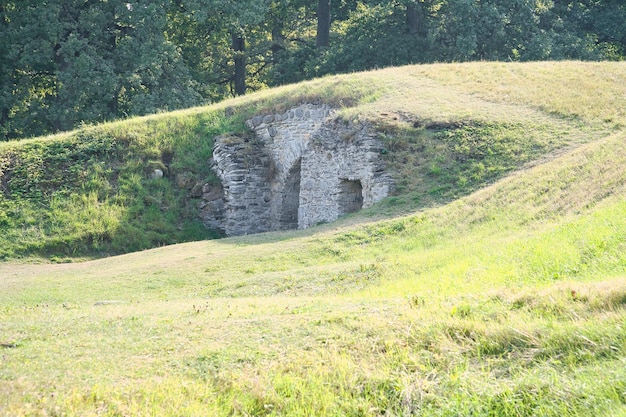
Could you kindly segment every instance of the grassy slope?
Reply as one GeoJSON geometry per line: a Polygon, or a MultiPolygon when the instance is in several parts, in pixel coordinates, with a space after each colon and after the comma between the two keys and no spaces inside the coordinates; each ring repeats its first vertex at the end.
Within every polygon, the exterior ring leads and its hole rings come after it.
{"type": "Polygon", "coordinates": [[[398,197],[390,200],[385,216],[445,203],[467,194],[540,157],[593,140],[619,128],[622,118],[623,67],[618,63],[588,64],[563,63],[547,65],[483,64],[410,67],[349,76],[337,76],[272,90],[217,105],[86,128],[57,136],[0,144],[0,259],[40,256],[57,261],[117,254],[212,236],[196,221],[197,200],[187,198],[193,185],[213,180],[207,161],[211,154],[213,137],[223,132],[244,130],[243,120],[258,112],[283,109],[305,100],[320,100],[342,108],[341,117],[374,121],[387,145],[387,159],[398,180],[398,197]],[[166,180],[152,181],[149,174],[156,166],[166,171],[166,180]],[[227,105],[232,116],[224,116],[227,105]]]}
{"type": "Polygon", "coordinates": [[[138,250],[165,244],[204,238],[209,236],[194,219],[184,199],[189,189],[176,187],[176,174],[184,174],[191,182],[207,178],[210,174],[205,162],[211,154],[212,141],[198,139],[218,133],[213,112],[195,113],[187,112],[164,118],[158,117],[88,128],[52,137],[0,144],[0,178],[2,185],[0,195],[0,258],[39,256],[62,258],[70,256],[100,255],[138,250]],[[167,172],[170,181],[150,180],[149,173],[157,166],[167,172]]]}
{"type": "Polygon", "coordinates": [[[199,223],[197,213],[198,200],[188,198],[193,186],[216,180],[207,162],[211,156],[214,137],[225,132],[245,130],[243,121],[257,112],[280,108],[306,100],[322,100],[335,104],[353,105],[362,100],[369,100],[379,89],[355,79],[331,80],[278,89],[217,105],[90,127],[59,135],[0,144],[0,259],[43,257],[58,262],[124,253],[181,242],[217,237],[199,223]],[[165,171],[165,180],[154,180],[149,176],[155,167],[165,171]],[[230,107],[229,116],[225,115],[225,106],[230,107]]]}
{"type": "MultiPolygon", "coordinates": [[[[400,195],[373,209],[334,224],[308,230],[185,244],[77,264],[0,263],[0,415],[310,415],[626,415],[626,149],[626,67],[622,64],[480,64],[407,67],[362,74],[357,85],[376,85],[378,93],[355,108],[346,108],[341,117],[374,119],[388,142],[388,159],[403,182],[400,195]],[[406,212],[405,216],[368,223],[363,220],[406,212]],[[416,157],[420,150],[435,157],[416,157]]],[[[265,93],[254,106],[273,107],[271,95],[296,94],[287,89],[265,93]]],[[[304,86],[312,90],[342,78],[333,77],[304,86]]]]}

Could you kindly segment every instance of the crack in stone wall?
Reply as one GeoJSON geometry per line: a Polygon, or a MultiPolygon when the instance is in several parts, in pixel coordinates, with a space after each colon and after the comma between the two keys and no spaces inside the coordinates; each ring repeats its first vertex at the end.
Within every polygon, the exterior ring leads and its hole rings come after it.
{"type": "Polygon", "coordinates": [[[336,120],[332,108],[323,104],[303,104],[284,113],[254,117],[246,122],[252,134],[249,138],[227,135],[215,138],[212,167],[221,181],[221,186],[204,185],[202,197],[201,216],[207,226],[218,229],[228,235],[240,235],[285,229],[306,228],[320,223],[333,221],[346,214],[370,206],[389,195],[393,187],[391,177],[385,172],[381,157],[382,145],[369,125],[365,123],[352,123],[336,120]]]}

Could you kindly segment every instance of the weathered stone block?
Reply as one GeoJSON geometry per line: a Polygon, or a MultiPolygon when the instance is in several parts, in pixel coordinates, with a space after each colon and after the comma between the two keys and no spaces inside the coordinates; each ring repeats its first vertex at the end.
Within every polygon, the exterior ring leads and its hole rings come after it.
{"type": "Polygon", "coordinates": [[[154,179],[159,179],[163,178],[164,174],[162,170],[160,169],[154,169],[151,174],[151,178],[154,179]]]}
{"type": "Polygon", "coordinates": [[[202,197],[203,193],[202,191],[203,189],[203,184],[201,183],[196,183],[192,188],[190,192],[190,197],[193,198],[198,198],[202,197]]]}
{"type": "Polygon", "coordinates": [[[256,116],[251,119],[252,123],[251,124],[255,127],[260,125],[263,121],[263,116],[256,116]]]}

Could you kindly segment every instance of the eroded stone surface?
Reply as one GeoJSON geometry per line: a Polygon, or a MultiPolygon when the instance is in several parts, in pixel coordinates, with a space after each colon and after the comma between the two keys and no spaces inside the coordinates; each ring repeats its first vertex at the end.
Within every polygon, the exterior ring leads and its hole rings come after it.
{"type": "Polygon", "coordinates": [[[393,186],[392,180],[385,172],[381,158],[381,144],[368,124],[347,123],[333,119],[331,108],[325,105],[304,104],[284,113],[252,117],[247,124],[253,134],[249,139],[228,135],[216,138],[212,166],[221,182],[221,186],[204,185],[202,197],[202,219],[207,226],[221,230],[227,235],[241,235],[276,230],[304,228],[323,222],[330,222],[346,214],[374,204],[389,194],[393,186]]]}

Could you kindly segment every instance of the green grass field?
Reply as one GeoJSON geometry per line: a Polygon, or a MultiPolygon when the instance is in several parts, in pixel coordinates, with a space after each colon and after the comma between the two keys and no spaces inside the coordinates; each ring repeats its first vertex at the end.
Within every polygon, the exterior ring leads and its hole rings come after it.
{"type": "Polygon", "coordinates": [[[57,186],[44,174],[19,196],[0,194],[0,241],[5,260],[0,263],[0,416],[626,416],[626,63],[561,62],[517,64],[485,63],[414,66],[327,78],[259,93],[213,106],[92,127],[55,137],[0,144],[0,169],[16,160],[34,161],[39,148],[42,174],[51,163],[51,147],[75,150],[73,166],[102,166],[90,189],[57,186]],[[247,116],[313,98],[341,106],[339,117],[372,121],[385,142],[387,163],[398,184],[398,193],[375,206],[332,223],[305,230],[190,242],[203,236],[175,186],[155,188],[143,170],[172,153],[169,169],[209,181],[211,173],[195,166],[210,150],[210,134],[239,129],[247,116]],[[122,244],[131,234],[147,239],[136,248],[184,242],[112,257],[105,254],[129,252],[122,244]],[[188,231],[165,240],[148,232],[167,227],[188,231]],[[186,221],[178,225],[159,204],[148,203],[158,197],[186,221]],[[200,160],[193,157],[198,139],[204,138],[200,160]],[[225,107],[234,109],[234,117],[224,117],[225,107]],[[161,222],[161,226],[145,226],[148,219],[161,222]]]}

